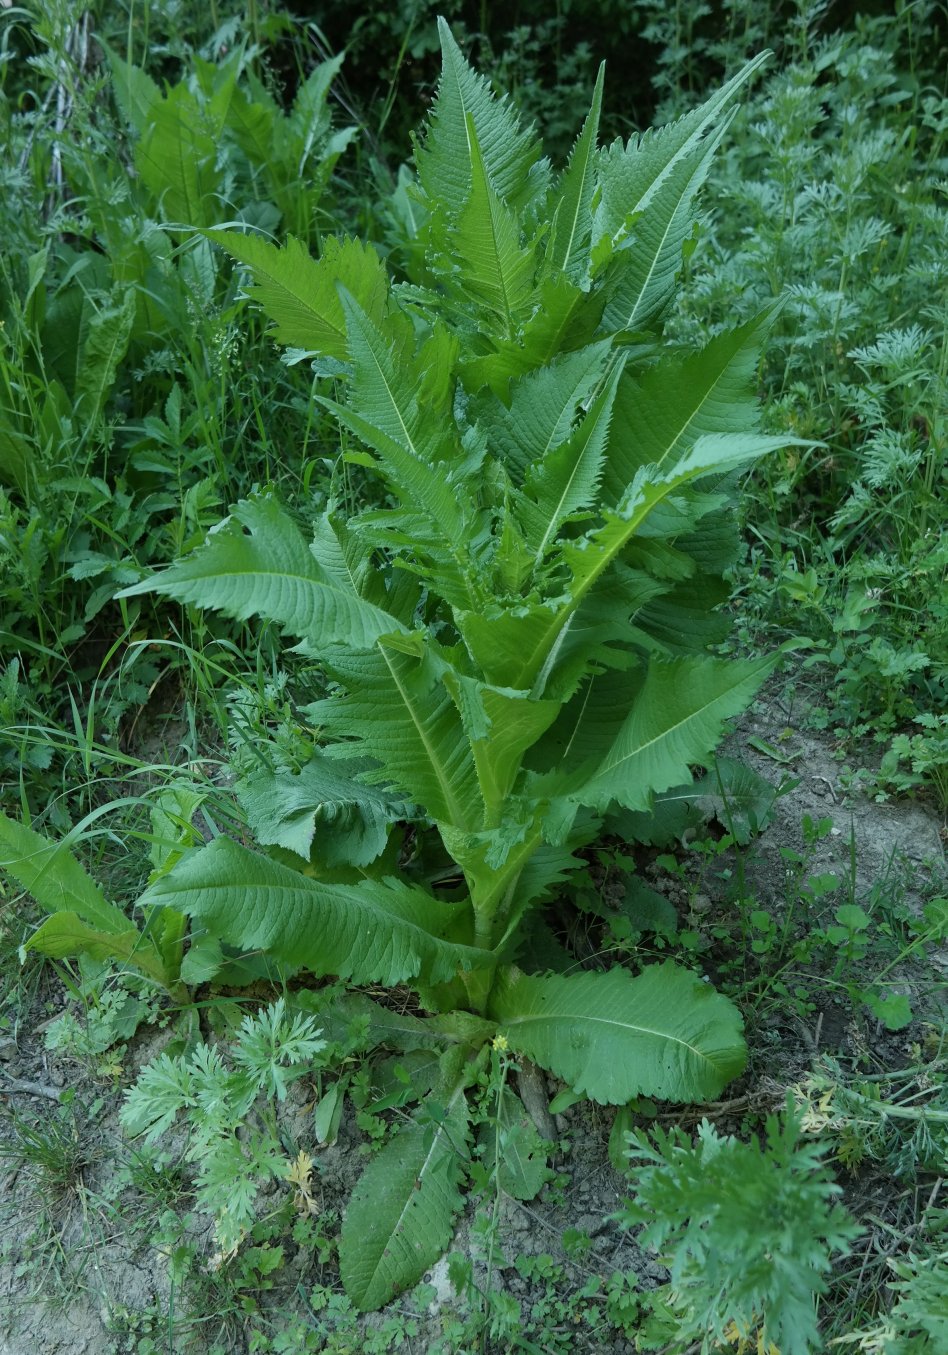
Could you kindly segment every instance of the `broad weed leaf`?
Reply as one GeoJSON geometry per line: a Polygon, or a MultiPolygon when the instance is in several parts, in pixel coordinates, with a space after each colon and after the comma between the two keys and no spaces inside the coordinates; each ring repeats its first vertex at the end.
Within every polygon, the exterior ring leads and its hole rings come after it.
{"type": "Polygon", "coordinates": [[[270,497],[264,496],[235,505],[230,518],[209,534],[203,546],[168,569],[123,591],[119,596],[128,597],[152,591],[221,611],[240,620],[256,614],[274,621],[290,633],[316,643],[361,645],[371,643],[380,635],[401,629],[400,623],[381,608],[363,599],[348,580],[322,567],[289,515],[270,497]]]}
{"type": "Polygon", "coordinates": [[[491,967],[493,956],[471,945],[448,938],[465,926],[463,906],[442,903],[420,888],[400,881],[366,881],[354,886],[319,882],[222,838],[184,859],[174,871],[153,883],[141,902],[175,907],[193,918],[213,935],[235,947],[262,951],[289,966],[303,966],[315,973],[336,975],[362,983],[379,982],[391,987],[424,974],[427,982],[443,982],[459,970],[491,967]]]}
{"type": "Polygon", "coordinates": [[[463,1071],[440,1093],[438,1118],[420,1109],[408,1124],[398,1131],[371,1161],[355,1189],[344,1219],[340,1241],[340,1270],[347,1295],[362,1310],[380,1308],[400,1292],[416,1283],[449,1244],[454,1218],[463,1203],[459,1185],[469,1149],[469,1111],[466,1096],[467,1077],[463,1071]]]}
{"type": "Polygon", "coordinates": [[[651,966],[635,977],[618,968],[602,974],[532,977],[515,971],[503,974],[493,989],[489,1010],[511,1047],[562,1078],[569,1086],[598,1102],[623,1105],[638,1094],[676,1100],[713,1099],[742,1068],[746,1057],[737,1008],[691,972],[670,962],[651,966]]]}

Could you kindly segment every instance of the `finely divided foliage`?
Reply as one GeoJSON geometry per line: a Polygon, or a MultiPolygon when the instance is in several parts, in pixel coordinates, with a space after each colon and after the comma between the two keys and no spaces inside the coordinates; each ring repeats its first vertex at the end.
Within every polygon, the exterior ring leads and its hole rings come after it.
{"type": "Polygon", "coordinates": [[[374,1308],[414,1281],[447,1241],[469,1147],[464,1092],[479,1074],[486,1040],[498,1036],[596,1101],[620,1104],[641,1093],[689,1100],[714,1096],[743,1064],[739,1016],[732,1005],[691,972],[669,962],[635,977],[625,970],[544,976],[519,969],[538,906],[568,874],[610,805],[647,810],[653,794],[687,781],[771,669],[771,660],[736,661],[703,652],[722,635],[723,572],[734,556],[733,475],[776,444],[757,433],[749,384],[767,314],[687,355],[662,343],[661,325],[693,227],[695,197],[739,91],[761,63],[752,63],[703,106],[667,128],[597,149],[602,77],[566,168],[557,176],[512,107],[471,70],[442,23],[443,73],[438,98],[415,154],[414,236],[402,242],[410,278],[396,283],[371,245],[331,239],[318,261],[291,239],[282,251],[253,235],[207,232],[251,272],[251,294],[273,321],[278,341],[315,356],[324,381],[317,400],[339,425],[343,457],[378,484],[377,506],[346,517],[332,504],[308,544],[290,513],[265,494],[239,505],[202,548],[127,593],[154,591],[234,616],[271,618],[321,664],[328,685],[307,711],[324,744],[299,779],[258,773],[239,787],[249,822],[271,854],[219,840],[189,855],[153,883],[142,902],[185,914],[232,953],[260,949],[284,967],[366,983],[411,984],[435,1013],[445,1050],[437,1097],[368,1168],[342,1232],[342,1275],[354,1303],[374,1308]],[[436,831],[454,866],[426,877],[398,845],[409,822],[416,842],[436,831]]]}

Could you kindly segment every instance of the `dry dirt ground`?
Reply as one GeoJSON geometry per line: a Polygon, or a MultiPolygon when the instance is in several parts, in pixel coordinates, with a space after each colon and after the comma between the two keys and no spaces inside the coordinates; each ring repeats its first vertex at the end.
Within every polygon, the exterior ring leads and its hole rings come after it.
{"type": "MultiPolygon", "coordinates": [[[[72,1063],[58,1062],[22,1019],[16,1036],[0,1045],[0,1141],[10,1141],[12,1117],[42,1122],[59,1113],[53,1100],[30,1093],[27,1084],[74,1089],[74,1114],[83,1162],[79,1187],[57,1208],[45,1208],[26,1165],[0,1157],[0,1355],[109,1355],[250,1350],[238,1298],[217,1309],[213,1283],[196,1309],[172,1283],[169,1259],[150,1241],[156,1206],[122,1181],[130,1150],[117,1129],[120,1089],[168,1037],[146,1029],[129,1045],[124,1068],[103,1079],[72,1063]]],[[[743,721],[726,748],[775,783],[785,773],[798,779],[797,787],[777,801],[774,820],[746,852],[746,880],[760,907],[779,912],[787,906],[789,865],[784,849],[800,851],[803,816],[833,824],[810,848],[806,871],[838,873],[859,902],[892,892],[912,911],[945,887],[943,824],[926,804],[847,797],[830,737],[793,729],[790,710],[776,688],[743,721]],[[783,765],[748,744],[760,739],[788,761],[783,765]]],[[[555,1161],[558,1180],[530,1205],[505,1202],[493,1281],[548,1327],[544,1351],[632,1351],[632,1344],[614,1328],[594,1336],[564,1313],[563,1305],[594,1277],[634,1271],[645,1288],[661,1282],[665,1272],[610,1220],[624,1196],[624,1179],[611,1167],[606,1146],[613,1112],[576,1105],[556,1125],[567,1145],[555,1161]],[[522,1275],[516,1259],[540,1254],[552,1257],[554,1279],[522,1275]],[[579,1255],[564,1252],[563,1233],[568,1228],[586,1232],[590,1241],[579,1255]]],[[[802,1020],[774,1003],[748,1032],[751,1057],[747,1073],[726,1092],[728,1100],[711,1112],[723,1129],[738,1129],[782,1098],[824,1051],[843,1060],[870,1056],[876,1067],[900,1067],[919,1032],[918,1017],[938,1020],[948,983],[948,949],[943,948],[926,966],[902,965],[892,980],[915,999],[916,1021],[901,1032],[888,1032],[827,991],[802,1020]]],[[[334,1269],[286,1243],[286,1262],[259,1303],[272,1314],[274,1340],[289,1311],[317,1284],[334,1285],[334,1269]]],[[[359,1131],[346,1119],[337,1143],[319,1157],[320,1206],[340,1213],[362,1164],[359,1131]]],[[[452,1350],[437,1343],[455,1300],[446,1266],[436,1267],[416,1309],[417,1335],[403,1334],[402,1351],[452,1350]]],[[[699,879],[653,879],[679,908],[699,906],[709,921],[723,913],[726,887],[719,860],[710,862],[699,879]]],[[[342,1322],[333,1343],[271,1347],[356,1352],[367,1348],[373,1328],[413,1311],[410,1294],[345,1339],[342,1322]]],[[[309,1092],[301,1082],[289,1100],[284,1130],[300,1147],[310,1146],[309,1092]]],[[[474,1204],[460,1220],[452,1249],[464,1254],[478,1228],[474,1204]]],[[[200,1220],[191,1220],[189,1236],[208,1263],[213,1241],[200,1220]]],[[[36,1020],[46,1014],[54,986],[36,994],[36,1020]]],[[[693,1124],[701,1110],[674,1113],[682,1124],[693,1124]]]]}

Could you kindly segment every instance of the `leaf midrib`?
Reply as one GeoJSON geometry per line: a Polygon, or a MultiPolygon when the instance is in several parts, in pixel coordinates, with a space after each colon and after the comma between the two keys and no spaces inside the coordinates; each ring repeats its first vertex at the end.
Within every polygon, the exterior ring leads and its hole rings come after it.
{"type": "Polygon", "coordinates": [[[671,1034],[667,1031],[659,1030],[634,1023],[600,1016],[592,1016],[586,1011],[570,1012],[561,1010],[542,1014],[533,1014],[519,1017],[503,1018],[499,1024],[505,1029],[515,1026],[523,1026],[529,1024],[560,1024],[565,1021],[574,1022],[578,1025],[593,1023],[608,1026],[627,1031],[633,1031],[679,1045],[688,1050],[697,1058],[715,1066],[715,1062],[710,1055],[702,1051],[681,1037],[671,1034]]]}
{"type": "Polygon", "coordinates": [[[405,707],[416,729],[450,812],[452,825],[463,829],[467,826],[463,809],[455,794],[450,782],[423,725],[416,714],[414,707],[394,668],[384,647],[379,644],[379,650],[405,707]]]}
{"type": "MultiPolygon", "coordinates": [[[[436,1149],[442,1149],[443,1138],[447,1137],[448,1129],[447,1122],[458,1100],[466,1091],[462,1080],[457,1085],[448,1103],[443,1121],[438,1126],[430,1147],[416,1175],[417,1181],[424,1181],[436,1149]]],[[[395,1223],[387,1235],[389,1242],[398,1235],[414,1198],[415,1190],[414,1185],[406,1196],[405,1201],[395,1223]]],[[[370,1272],[370,1279],[366,1287],[367,1292],[380,1274],[385,1275],[384,1261],[389,1250],[387,1245],[380,1252],[370,1272]]],[[[422,1126],[415,1123],[412,1128],[417,1132],[422,1130],[422,1126]]]]}
{"type": "MultiPolygon", "coordinates": [[[[612,761],[607,758],[596,771],[593,781],[612,772],[631,760],[640,756],[660,742],[708,712],[715,706],[726,701],[743,682],[749,680],[750,674],[746,673],[724,692],[719,693],[701,706],[691,711],[673,725],[668,726],[651,738],[635,747],[628,753],[612,761]]],[[[617,739],[621,737],[621,729],[617,739]]]]}

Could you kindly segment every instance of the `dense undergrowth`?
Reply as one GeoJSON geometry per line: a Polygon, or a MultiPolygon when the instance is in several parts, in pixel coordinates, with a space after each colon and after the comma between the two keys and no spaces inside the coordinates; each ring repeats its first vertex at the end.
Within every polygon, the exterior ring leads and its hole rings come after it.
{"type": "Polygon", "coordinates": [[[327,2],[317,23],[261,8],[57,4],[0,9],[0,865],[6,865],[0,1041],[24,1041],[60,982],[69,1003],[42,1038],[51,1057],[72,1060],[78,1086],[48,1120],[9,1116],[0,1150],[38,1189],[37,1255],[53,1256],[77,1200],[88,1218],[88,1139],[130,1085],[135,1032],[169,1028],[169,1043],[124,1102],[124,1173],[103,1211],[135,1192],[146,1242],[171,1258],[172,1308],[110,1317],[114,1350],[225,1350],[562,1349],[577,1330],[591,1349],[816,1351],[825,1348],[936,1355],[946,1341],[944,987],[929,960],[948,932],[938,879],[857,890],[856,838],[849,881],[812,866],[831,821],[803,821],[782,899],[753,898],[743,872],[784,791],[714,749],[724,721],[744,708],[785,640],[794,719],[829,741],[849,790],[948,810],[946,12],[926,0],[875,16],[812,5],[570,3],[506,7],[414,0],[361,13],[327,2]],[[609,1155],[634,1177],[618,1220],[668,1263],[669,1283],[643,1290],[632,1268],[594,1275],[591,1238],[574,1227],[559,1260],[516,1257],[532,1309],[500,1281],[502,1201],[556,1198],[559,1118],[583,1093],[616,1106],[609,1155]],[[909,1051],[829,1061],[749,1095],[736,1122],[645,1134],[660,1099],[713,1098],[742,1066],[741,1015],[759,1073],[759,1024],[809,1023],[821,984],[838,992],[848,1018],[909,1051]],[[356,1315],[413,1284],[448,1244],[464,1180],[479,1204],[467,1249],[448,1259],[455,1304],[425,1327],[426,1291],[372,1328],[356,1315]],[[352,1120],[373,1150],[344,1221],[320,1203],[318,1153],[352,1120]],[[852,1181],[913,1199],[886,1214],[884,1246],[852,1181]],[[308,1139],[287,1130],[294,1085],[315,1083],[308,1139]],[[310,1257],[306,1306],[279,1287],[290,1258],[310,1257]],[[522,109],[523,123],[476,81],[461,49],[522,109]],[[685,913],[644,880],[645,867],[680,883],[685,913]],[[537,1108],[534,1060],[566,1085],[537,1108]],[[714,877],[728,900],[709,922],[703,880],[714,877]],[[651,56],[625,85],[614,70],[631,50],[651,56]],[[668,132],[596,152],[653,120],[668,132]],[[673,1034],[691,1053],[671,1060],[659,1042],[673,1034]],[[626,1036],[593,1033],[606,1009],[626,1036]],[[776,53],[760,72],[743,65],[769,45],[776,53]],[[536,118],[552,168],[525,127],[536,118]]]}

